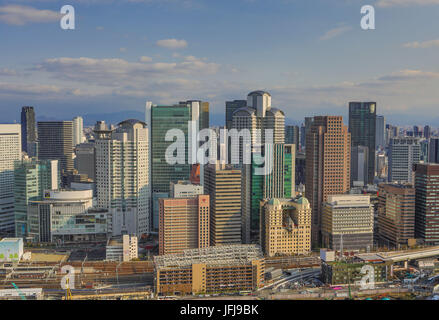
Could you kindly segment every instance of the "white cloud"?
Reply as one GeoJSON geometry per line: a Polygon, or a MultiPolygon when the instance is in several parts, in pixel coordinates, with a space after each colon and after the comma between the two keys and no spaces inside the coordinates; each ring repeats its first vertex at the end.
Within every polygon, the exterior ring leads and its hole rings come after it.
{"type": "Polygon", "coordinates": [[[7,24],[21,26],[26,24],[35,23],[47,23],[52,22],[59,21],[62,16],[59,12],[48,10],[40,10],[29,6],[15,5],[8,5],[0,7],[0,21],[7,24]]]}
{"type": "Polygon", "coordinates": [[[7,68],[2,68],[4,69],[0,69],[0,76],[16,76],[18,74],[16,70],[14,70],[7,68]]]}
{"type": "Polygon", "coordinates": [[[174,49],[185,48],[189,45],[188,44],[186,40],[170,39],[164,39],[162,40],[158,40],[156,43],[158,46],[170,49],[174,49]]]}
{"type": "Polygon", "coordinates": [[[379,7],[385,7],[404,6],[416,6],[435,5],[439,5],[439,0],[378,0],[376,4],[379,7]]]}
{"type": "Polygon", "coordinates": [[[352,27],[348,26],[341,26],[328,30],[322,37],[321,35],[320,40],[328,40],[336,37],[352,29],[352,27]]]}
{"type": "Polygon", "coordinates": [[[150,57],[146,56],[142,56],[141,58],[140,56],[140,62],[152,62],[153,59],[150,57]]]}
{"type": "Polygon", "coordinates": [[[403,47],[410,48],[424,48],[439,47],[439,39],[435,40],[434,40],[419,42],[417,41],[403,44],[403,47]]]}

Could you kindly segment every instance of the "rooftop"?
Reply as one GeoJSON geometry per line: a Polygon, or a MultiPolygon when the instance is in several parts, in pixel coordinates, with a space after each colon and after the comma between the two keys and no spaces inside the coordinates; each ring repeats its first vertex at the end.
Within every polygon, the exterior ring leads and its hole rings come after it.
{"type": "Polygon", "coordinates": [[[247,264],[253,260],[263,259],[263,255],[260,246],[256,245],[230,245],[228,246],[221,246],[196,249],[185,250],[180,254],[171,254],[154,257],[155,265],[159,268],[188,267],[194,264],[219,265],[242,265],[247,264]]]}

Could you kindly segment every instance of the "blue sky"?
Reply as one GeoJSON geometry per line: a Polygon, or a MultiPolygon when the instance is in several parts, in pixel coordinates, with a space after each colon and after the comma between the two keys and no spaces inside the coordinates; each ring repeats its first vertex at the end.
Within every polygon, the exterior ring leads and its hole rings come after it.
{"type": "Polygon", "coordinates": [[[18,121],[21,105],[34,105],[40,117],[69,119],[76,115],[116,112],[126,110],[143,111],[146,100],[159,104],[189,99],[200,99],[211,102],[214,125],[222,121],[225,100],[243,99],[250,90],[264,89],[272,93],[274,105],[284,110],[288,119],[300,121],[306,116],[321,114],[347,114],[347,102],[353,100],[373,100],[378,102],[378,112],[385,115],[390,123],[439,125],[439,19],[439,0],[156,0],[74,0],[68,1],[46,0],[0,1],[0,38],[2,42],[0,66],[0,100],[1,122],[18,121]],[[59,9],[66,4],[74,5],[76,12],[76,30],[62,30],[59,25],[59,9]],[[363,31],[360,26],[361,5],[374,5],[376,12],[376,30],[363,31]]]}

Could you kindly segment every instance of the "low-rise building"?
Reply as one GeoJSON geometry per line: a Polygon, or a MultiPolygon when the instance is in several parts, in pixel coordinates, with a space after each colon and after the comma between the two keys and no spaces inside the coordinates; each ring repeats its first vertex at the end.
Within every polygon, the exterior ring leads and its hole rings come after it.
{"type": "Polygon", "coordinates": [[[107,241],[106,250],[106,261],[112,261],[127,262],[138,258],[138,239],[136,236],[124,235],[123,234],[122,238],[118,237],[112,238],[107,241]]]}
{"type": "Polygon", "coordinates": [[[1,240],[0,241],[0,262],[19,262],[23,255],[23,239],[21,238],[5,238],[1,240]]]}
{"type": "Polygon", "coordinates": [[[322,269],[322,281],[327,284],[332,285],[350,285],[359,286],[362,279],[366,276],[372,282],[367,282],[368,285],[374,285],[387,282],[391,275],[391,271],[392,261],[383,259],[379,256],[372,254],[360,254],[348,259],[328,261],[322,260],[321,271],[322,269]]]}
{"type": "Polygon", "coordinates": [[[29,235],[34,242],[48,242],[95,241],[107,239],[108,221],[107,222],[108,211],[104,209],[97,209],[93,208],[93,190],[50,190],[46,192],[43,201],[29,201],[28,212],[29,235]]]}
{"type": "Polygon", "coordinates": [[[265,269],[265,261],[260,247],[256,245],[231,245],[227,246],[223,246],[186,250],[180,254],[173,254],[154,257],[154,283],[156,295],[176,295],[210,293],[223,293],[228,292],[251,291],[257,290],[263,285],[265,269]]]}

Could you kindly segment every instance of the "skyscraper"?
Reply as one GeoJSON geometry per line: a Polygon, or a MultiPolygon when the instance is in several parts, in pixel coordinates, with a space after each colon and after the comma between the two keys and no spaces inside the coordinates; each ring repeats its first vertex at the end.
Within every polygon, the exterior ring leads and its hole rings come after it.
{"type": "Polygon", "coordinates": [[[385,146],[385,120],[384,116],[380,115],[377,115],[376,118],[376,147],[379,147],[384,148],[385,146]]]}
{"type": "Polygon", "coordinates": [[[28,230],[28,217],[27,210],[30,201],[39,201],[43,200],[45,190],[54,190],[58,189],[60,180],[58,164],[58,160],[46,160],[24,159],[24,160],[15,162],[14,179],[15,211],[15,236],[21,238],[27,236],[28,230]]]}
{"type": "Polygon", "coordinates": [[[15,231],[14,214],[14,167],[15,161],[21,160],[21,153],[22,149],[21,142],[21,128],[20,124],[0,124],[0,237],[14,236],[15,231]]]}
{"type": "Polygon", "coordinates": [[[287,125],[285,129],[285,143],[288,144],[294,144],[295,146],[296,151],[299,150],[300,144],[300,130],[298,126],[291,125],[287,125]]]}
{"type": "Polygon", "coordinates": [[[439,163],[439,138],[430,138],[429,147],[429,161],[427,162],[434,163],[439,163]]]}
{"type": "Polygon", "coordinates": [[[413,125],[413,136],[415,137],[419,137],[421,136],[421,132],[419,126],[415,125],[414,127],[413,125]]]}
{"type": "Polygon", "coordinates": [[[96,152],[96,176],[97,204],[99,208],[108,209],[111,215],[110,232],[116,236],[123,234],[134,234],[138,236],[148,233],[150,229],[150,201],[148,149],[148,129],[145,123],[137,120],[130,119],[121,122],[115,130],[109,130],[104,122],[99,122],[95,128],[96,140],[95,144],[96,152]]]}
{"type": "Polygon", "coordinates": [[[148,101],[146,108],[146,122],[150,131],[150,139],[151,187],[152,193],[169,193],[170,181],[189,180],[190,176],[192,162],[197,162],[192,156],[193,150],[192,150],[194,131],[203,129],[209,127],[208,118],[208,103],[192,100],[194,101],[180,102],[179,104],[166,106],[154,105],[148,101]],[[185,136],[185,144],[180,146],[184,149],[184,164],[168,164],[165,156],[167,148],[175,141],[165,141],[166,135],[171,130],[181,130],[185,136]],[[187,122],[194,121],[196,128],[191,128],[187,122]]]}
{"type": "Polygon", "coordinates": [[[209,215],[210,203],[209,195],[199,195],[189,198],[181,198],[159,199],[160,220],[159,227],[159,255],[177,253],[181,253],[185,250],[190,249],[205,248],[209,247],[210,240],[209,231],[210,213],[209,215]]]}
{"type": "Polygon", "coordinates": [[[233,117],[233,113],[237,110],[241,108],[243,108],[247,106],[247,101],[245,100],[236,100],[232,101],[227,101],[226,104],[226,110],[225,121],[226,127],[228,130],[232,129],[233,117]]]}
{"type": "Polygon", "coordinates": [[[234,112],[233,117],[232,128],[239,132],[244,129],[250,130],[250,137],[244,137],[235,148],[232,146],[232,163],[243,163],[245,159],[244,151],[252,152],[258,147],[269,141],[265,141],[268,130],[272,130],[273,140],[271,143],[285,143],[285,114],[280,110],[271,106],[271,96],[268,92],[260,91],[250,92],[247,98],[247,107],[241,108],[234,112]],[[233,150],[239,150],[239,154],[235,151],[234,153],[233,150]]]}
{"type": "Polygon", "coordinates": [[[368,156],[369,151],[368,147],[362,146],[356,146],[352,148],[351,157],[351,186],[365,186],[368,178],[368,168],[369,154],[368,156]]]}
{"type": "Polygon", "coordinates": [[[53,121],[51,122],[38,122],[38,141],[39,139],[38,148],[39,148],[38,155],[39,159],[44,160],[59,160],[59,165],[62,173],[73,171],[74,166],[73,161],[73,121],[53,121]]]}
{"type": "Polygon", "coordinates": [[[35,144],[37,140],[37,134],[34,108],[31,106],[23,106],[21,113],[21,132],[22,146],[22,150],[32,156],[33,156],[36,150],[31,149],[36,147],[35,144]]]}
{"type": "Polygon", "coordinates": [[[205,166],[205,193],[210,196],[210,246],[237,244],[241,244],[241,170],[235,169],[229,165],[223,165],[218,163],[205,166]]]}
{"type": "Polygon", "coordinates": [[[407,137],[403,137],[401,138],[394,138],[390,140],[389,155],[389,182],[406,182],[413,183],[413,164],[419,163],[421,156],[421,148],[419,138],[407,137]]]}
{"type": "Polygon", "coordinates": [[[79,116],[73,119],[73,147],[83,142],[83,118],[79,116]]]}
{"type": "Polygon", "coordinates": [[[381,184],[379,187],[378,220],[378,231],[380,244],[389,247],[396,248],[400,245],[407,245],[409,239],[415,239],[415,189],[412,185],[406,184],[381,184]]]}
{"type": "Polygon", "coordinates": [[[424,128],[424,136],[427,140],[428,139],[431,137],[431,127],[429,125],[425,125],[424,128]]]}
{"type": "Polygon", "coordinates": [[[349,132],[351,133],[352,147],[360,146],[364,146],[369,149],[368,170],[368,174],[366,178],[365,184],[373,183],[375,172],[375,160],[376,138],[376,102],[349,102],[349,132]]]}
{"type": "Polygon", "coordinates": [[[349,191],[350,187],[350,175],[351,135],[348,131],[348,129],[343,123],[343,118],[340,116],[316,116],[306,139],[306,185],[305,194],[311,205],[312,211],[312,241],[314,245],[319,245],[321,238],[321,228],[322,204],[327,201],[329,195],[343,194],[349,191]]]}
{"type": "Polygon", "coordinates": [[[253,165],[243,165],[242,170],[243,179],[242,188],[243,239],[243,243],[250,243],[250,239],[255,240],[254,238],[259,236],[260,230],[260,201],[264,199],[279,198],[290,198],[295,197],[295,149],[294,145],[288,144],[267,144],[260,148],[264,149],[264,157],[259,151],[252,154],[253,165]],[[271,154],[271,157],[265,157],[265,153],[271,154]],[[264,174],[255,170],[264,171],[264,174]]]}
{"type": "Polygon", "coordinates": [[[416,201],[415,222],[415,237],[423,240],[428,245],[439,245],[439,164],[414,164],[415,178],[416,201]]]}
{"type": "Polygon", "coordinates": [[[95,180],[95,147],[94,143],[82,143],[75,146],[75,153],[76,157],[74,161],[75,167],[79,174],[86,174],[90,179],[95,180]]]}

